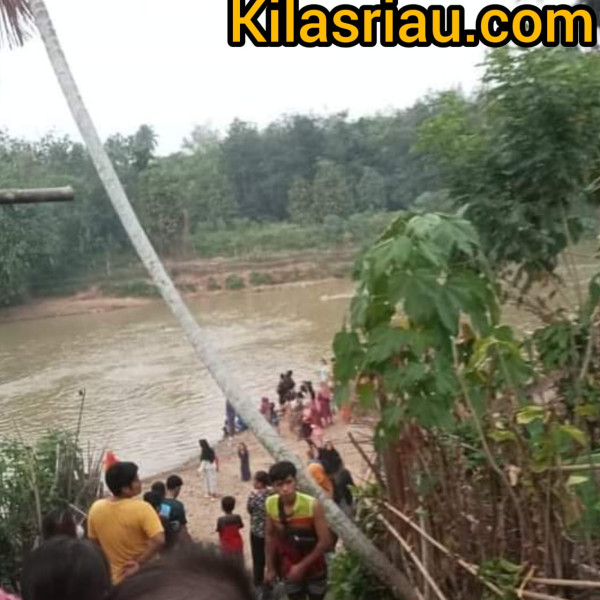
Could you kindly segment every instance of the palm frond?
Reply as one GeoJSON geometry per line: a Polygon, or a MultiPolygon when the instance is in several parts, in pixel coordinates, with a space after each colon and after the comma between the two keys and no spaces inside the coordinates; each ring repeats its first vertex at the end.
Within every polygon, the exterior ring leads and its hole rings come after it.
{"type": "Polygon", "coordinates": [[[33,17],[28,0],[0,0],[0,48],[8,46],[10,48],[23,45],[23,44],[33,31],[33,17]]]}

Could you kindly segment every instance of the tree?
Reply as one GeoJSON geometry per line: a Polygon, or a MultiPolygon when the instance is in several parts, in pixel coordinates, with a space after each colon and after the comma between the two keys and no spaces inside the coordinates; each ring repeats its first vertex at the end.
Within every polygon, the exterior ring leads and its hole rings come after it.
{"type": "Polygon", "coordinates": [[[182,183],[187,195],[187,205],[189,209],[191,230],[195,230],[200,223],[205,223],[212,227],[231,221],[235,216],[238,210],[235,200],[233,189],[225,168],[222,149],[219,145],[203,146],[190,157],[186,159],[182,183]]]}
{"type": "Polygon", "coordinates": [[[311,221],[314,217],[315,206],[313,200],[313,195],[311,185],[303,178],[299,177],[294,179],[288,193],[288,210],[292,221],[299,223],[306,223],[311,221]]]}
{"type": "MultiPolygon", "coordinates": [[[[134,247],[165,301],[179,322],[200,361],[206,366],[226,397],[267,450],[277,458],[285,457],[300,465],[298,458],[286,448],[279,437],[263,417],[253,401],[231,377],[229,370],[219,359],[215,350],[205,338],[201,329],[178,292],[140,224],[105,150],[91,118],[83,102],[65,57],[43,0],[31,0],[31,10],[45,46],[52,66],[75,120],[110,199],[134,247]]],[[[327,500],[321,490],[304,474],[304,484],[323,500],[330,523],[348,547],[357,550],[373,569],[396,590],[400,597],[412,600],[416,595],[408,582],[364,536],[331,500],[327,500]]],[[[10,0],[3,0],[5,5],[10,0]]]]}
{"type": "Polygon", "coordinates": [[[157,145],[157,136],[152,127],[142,124],[131,138],[131,151],[134,159],[133,164],[136,170],[143,171],[147,168],[154,157],[154,151],[157,145]]]}
{"type": "Polygon", "coordinates": [[[378,171],[370,167],[364,167],[362,175],[356,187],[356,208],[357,212],[374,211],[380,211],[384,209],[386,204],[386,198],[385,181],[378,171]]]}
{"type": "Polygon", "coordinates": [[[343,167],[329,160],[324,159],[318,162],[315,176],[313,184],[313,192],[314,212],[316,217],[321,221],[328,215],[333,215],[345,217],[353,213],[354,209],[351,191],[347,183],[345,173],[343,167]]]}
{"type": "Polygon", "coordinates": [[[470,100],[455,92],[445,93],[434,99],[434,115],[421,126],[419,146],[422,150],[435,158],[456,206],[462,205],[481,235],[487,255],[497,267],[519,262],[527,282],[555,269],[560,252],[572,241],[576,241],[581,231],[580,218],[572,212],[573,206],[587,194],[596,176],[600,149],[600,58],[597,53],[585,53],[575,49],[541,49],[529,50],[500,49],[490,53],[485,64],[484,87],[478,97],[470,100]]]}

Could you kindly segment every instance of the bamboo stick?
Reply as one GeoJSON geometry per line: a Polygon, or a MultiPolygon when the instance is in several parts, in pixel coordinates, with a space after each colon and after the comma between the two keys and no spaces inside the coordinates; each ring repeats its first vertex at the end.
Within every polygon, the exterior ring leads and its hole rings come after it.
{"type": "Polygon", "coordinates": [[[600,589],[600,582],[585,580],[571,580],[547,578],[531,578],[531,582],[543,585],[553,586],[568,587],[587,589],[600,589]]]}
{"type": "Polygon", "coordinates": [[[348,437],[353,445],[367,464],[371,470],[382,490],[386,489],[385,483],[382,478],[380,474],[364,450],[356,440],[352,432],[348,432],[348,437]]]}
{"type": "Polygon", "coordinates": [[[381,521],[400,544],[404,550],[414,563],[426,581],[428,585],[435,593],[440,600],[448,600],[441,591],[429,573],[420,560],[413,551],[408,543],[385,518],[380,514],[376,517],[381,521]]]}
{"type": "Polygon", "coordinates": [[[568,600],[564,598],[556,596],[548,595],[543,593],[524,591],[522,593],[523,598],[529,598],[532,600],[568,600]]]}
{"type": "Polygon", "coordinates": [[[72,201],[74,200],[74,189],[70,186],[64,186],[66,187],[30,189],[0,189],[0,205],[29,204],[72,201]]]}
{"type": "Polygon", "coordinates": [[[503,592],[496,586],[478,575],[478,567],[466,561],[459,556],[452,552],[438,541],[422,529],[408,517],[399,510],[385,501],[383,505],[394,514],[401,519],[421,535],[445,555],[453,559],[464,569],[476,578],[491,591],[500,597],[504,596],[503,592]]]}
{"type": "MultiPolygon", "coordinates": [[[[438,541],[432,537],[397,508],[384,501],[383,506],[397,516],[416,531],[445,555],[453,559],[464,569],[470,573],[489,589],[500,597],[504,596],[503,592],[493,584],[480,577],[478,571],[478,567],[466,561],[456,554],[452,552],[438,541]]],[[[541,578],[530,578],[529,582],[544,585],[551,585],[591,589],[600,589],[600,582],[557,579],[541,578]]],[[[565,600],[558,597],[522,590],[522,597],[541,600],[565,600]]]]}

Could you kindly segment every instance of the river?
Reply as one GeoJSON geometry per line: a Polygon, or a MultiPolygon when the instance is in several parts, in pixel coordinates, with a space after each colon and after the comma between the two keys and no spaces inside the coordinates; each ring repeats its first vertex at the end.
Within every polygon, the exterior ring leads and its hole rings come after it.
{"type": "MultiPolygon", "coordinates": [[[[94,449],[110,448],[123,460],[133,460],[139,464],[142,475],[146,476],[174,468],[195,455],[199,438],[219,439],[224,420],[224,399],[213,380],[197,360],[178,326],[162,304],[158,302],[152,305],[109,312],[0,324],[0,434],[6,436],[19,434],[29,440],[55,427],[64,426],[75,429],[79,407],[78,389],[85,388],[86,394],[81,438],[94,449]]],[[[274,399],[279,373],[292,368],[296,381],[316,378],[321,356],[330,357],[333,336],[341,326],[353,287],[350,281],[339,280],[269,289],[219,293],[192,300],[189,305],[232,374],[258,402],[264,394],[274,399]]]]}
{"type": "MultiPolygon", "coordinates": [[[[193,356],[191,348],[161,302],[146,306],[109,312],[0,324],[0,435],[15,435],[17,431],[26,439],[33,440],[40,433],[59,426],[76,427],[79,406],[78,389],[86,388],[86,403],[82,427],[83,441],[98,449],[112,448],[120,458],[136,461],[145,476],[176,467],[196,454],[198,438],[218,439],[224,422],[224,399],[213,380],[193,356]]],[[[219,293],[192,300],[189,305],[232,374],[258,402],[264,394],[274,399],[279,373],[292,368],[296,381],[316,378],[321,355],[330,357],[332,338],[342,323],[354,285],[349,281],[339,280],[282,287],[219,293]]],[[[574,255],[583,291],[598,266],[594,243],[581,244],[574,255]]],[[[523,334],[537,325],[531,314],[507,306],[503,316],[523,334]]],[[[558,270],[565,278],[563,304],[569,308],[577,306],[577,296],[564,268],[558,270]]],[[[546,296],[549,289],[539,290],[546,296]]]]}

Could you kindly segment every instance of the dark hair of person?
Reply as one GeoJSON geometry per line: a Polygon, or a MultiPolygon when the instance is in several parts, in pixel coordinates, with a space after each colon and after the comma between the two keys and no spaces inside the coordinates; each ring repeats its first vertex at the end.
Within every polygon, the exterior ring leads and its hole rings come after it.
{"type": "Polygon", "coordinates": [[[269,475],[267,472],[260,470],[262,471],[257,471],[254,476],[254,479],[258,482],[267,487],[270,485],[270,480],[269,475]]]}
{"type": "Polygon", "coordinates": [[[215,458],[215,453],[208,443],[206,439],[199,440],[199,444],[201,448],[201,453],[200,460],[203,461],[214,462],[215,458]]]}
{"type": "Polygon", "coordinates": [[[134,575],[126,579],[112,590],[106,600],[223,600],[254,600],[254,594],[251,582],[241,562],[237,558],[220,553],[217,547],[198,543],[191,543],[178,546],[158,559],[148,563],[134,575]]]}
{"type": "Polygon", "coordinates": [[[281,461],[271,466],[269,473],[269,479],[273,484],[279,481],[282,481],[290,477],[296,478],[297,474],[297,470],[295,466],[292,462],[286,461],[281,461]]]}
{"type": "Polygon", "coordinates": [[[62,508],[54,508],[45,515],[42,521],[42,540],[46,541],[56,536],[60,535],[72,538],[77,538],[77,527],[75,518],[73,512],[67,507],[62,508]]]}
{"type": "Polygon", "coordinates": [[[151,486],[151,491],[158,493],[162,498],[164,498],[166,494],[166,487],[164,482],[160,481],[155,481],[151,486]]]}
{"type": "Polygon", "coordinates": [[[232,513],[235,508],[236,502],[235,498],[231,496],[226,496],[222,498],[221,504],[223,512],[224,512],[228,514],[232,513]]]}
{"type": "Polygon", "coordinates": [[[171,491],[181,487],[183,486],[183,481],[179,475],[173,474],[168,477],[166,481],[166,488],[171,491]]]}
{"type": "Polygon", "coordinates": [[[123,488],[130,487],[138,473],[138,467],[135,463],[129,462],[119,462],[114,464],[107,470],[105,478],[107,486],[114,496],[121,496],[123,488]]]}
{"type": "Polygon", "coordinates": [[[21,580],[21,595],[24,600],[102,600],[111,588],[110,570],[108,563],[100,548],[90,541],[74,539],[64,536],[57,536],[44,543],[31,553],[24,563],[21,580]]]}
{"type": "Polygon", "coordinates": [[[163,497],[159,493],[155,491],[147,491],[143,496],[143,500],[148,503],[157,511],[159,511],[162,504],[163,497]]]}

